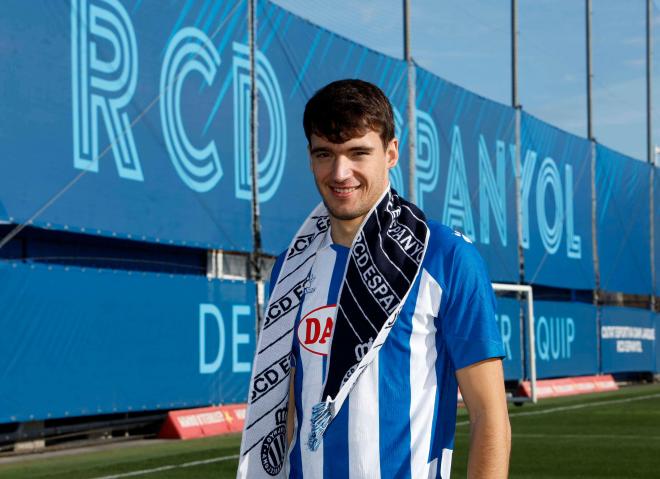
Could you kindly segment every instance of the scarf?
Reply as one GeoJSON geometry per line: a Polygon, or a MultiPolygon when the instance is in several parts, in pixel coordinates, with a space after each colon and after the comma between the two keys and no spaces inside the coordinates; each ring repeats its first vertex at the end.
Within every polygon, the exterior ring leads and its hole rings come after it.
{"type": "MultiPolygon", "coordinates": [[[[306,445],[312,450],[317,450],[326,429],[339,410],[364,369],[373,361],[395,322],[420,270],[428,242],[429,232],[424,213],[389,187],[366,216],[352,243],[337,302],[326,377],[321,398],[311,411],[312,429],[306,445]]],[[[310,273],[314,258],[330,229],[329,213],[322,202],[313,210],[291,242],[267,307],[254,361],[248,400],[248,406],[241,446],[238,478],[266,478],[280,475],[287,453],[286,425],[291,361],[291,349],[296,318],[310,282],[310,273]]]]}

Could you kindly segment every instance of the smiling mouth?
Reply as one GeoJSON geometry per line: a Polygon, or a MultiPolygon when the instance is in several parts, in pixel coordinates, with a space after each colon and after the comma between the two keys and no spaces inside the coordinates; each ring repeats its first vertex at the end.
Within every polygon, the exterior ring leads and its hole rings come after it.
{"type": "Polygon", "coordinates": [[[359,188],[359,186],[354,186],[352,187],[330,187],[330,188],[335,194],[340,195],[347,195],[351,193],[359,188]]]}

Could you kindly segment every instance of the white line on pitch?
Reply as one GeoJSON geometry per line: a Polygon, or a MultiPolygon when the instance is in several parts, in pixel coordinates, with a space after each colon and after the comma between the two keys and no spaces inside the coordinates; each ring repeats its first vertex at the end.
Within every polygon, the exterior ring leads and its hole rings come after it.
{"type": "MultiPolygon", "coordinates": [[[[650,399],[656,398],[660,398],[660,393],[654,394],[643,396],[613,400],[605,400],[568,406],[564,406],[534,411],[514,413],[509,414],[509,418],[516,417],[537,415],[548,414],[558,412],[587,408],[592,407],[605,406],[613,404],[625,403],[650,399]]],[[[457,422],[457,426],[469,425],[469,421],[462,421],[457,422]]]]}
{"type": "Polygon", "coordinates": [[[124,473],[94,478],[95,479],[116,479],[149,474],[173,469],[191,467],[208,464],[239,458],[239,455],[234,455],[230,456],[226,456],[204,460],[194,461],[181,464],[163,466],[155,468],[135,471],[124,473]]]}
{"type": "MultiPolygon", "coordinates": [[[[549,437],[554,438],[579,439],[612,439],[649,440],[660,440],[660,436],[636,435],[599,434],[566,434],[544,433],[517,433],[513,432],[511,437],[530,438],[545,438],[549,437]]],[[[460,430],[456,435],[466,436],[470,434],[466,431],[460,432],[460,430]]]]}

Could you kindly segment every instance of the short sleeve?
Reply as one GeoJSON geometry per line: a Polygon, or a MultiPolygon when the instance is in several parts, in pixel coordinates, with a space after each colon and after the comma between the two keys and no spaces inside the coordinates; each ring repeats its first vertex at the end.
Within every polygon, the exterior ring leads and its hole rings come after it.
{"type": "Polygon", "coordinates": [[[505,353],[499,329],[496,320],[496,300],[484,262],[474,246],[466,242],[460,242],[455,248],[446,265],[448,272],[447,290],[440,308],[440,321],[446,347],[456,370],[490,358],[504,357],[505,353]]]}

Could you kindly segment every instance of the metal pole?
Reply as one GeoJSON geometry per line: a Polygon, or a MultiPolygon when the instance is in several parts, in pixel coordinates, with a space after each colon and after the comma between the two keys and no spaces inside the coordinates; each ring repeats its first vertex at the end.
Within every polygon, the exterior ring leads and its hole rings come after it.
{"type": "Polygon", "coordinates": [[[511,95],[512,106],[515,110],[515,183],[517,226],[518,257],[519,265],[519,282],[524,284],[524,255],[522,245],[522,210],[521,187],[521,108],[518,96],[518,6],[517,0],[511,0],[511,84],[512,88],[511,95]]]}
{"type": "Polygon", "coordinates": [[[261,307],[263,300],[263,295],[261,263],[261,240],[258,173],[258,137],[257,133],[258,123],[258,90],[256,78],[256,33],[257,29],[256,6],[256,0],[248,0],[248,34],[250,69],[250,154],[252,202],[252,208],[253,249],[251,256],[252,276],[255,282],[256,294],[255,308],[256,316],[256,330],[258,334],[262,320],[261,307]]]}
{"type": "Polygon", "coordinates": [[[515,169],[516,209],[517,219],[516,223],[518,238],[518,266],[519,282],[524,284],[525,278],[525,259],[523,254],[522,241],[522,206],[521,189],[520,184],[522,167],[521,158],[520,119],[521,113],[520,102],[518,99],[518,0],[511,0],[511,106],[516,110],[515,115],[515,138],[516,146],[515,169]]]}
{"type": "MultiPolygon", "coordinates": [[[[592,249],[594,273],[594,287],[592,295],[592,303],[596,308],[596,336],[600,337],[601,324],[600,293],[600,266],[598,250],[597,225],[597,201],[596,178],[596,144],[593,131],[593,113],[592,90],[593,79],[592,42],[592,17],[593,11],[592,4],[592,0],[585,0],[586,49],[586,72],[587,94],[587,137],[590,143],[590,163],[591,185],[591,219],[592,249]]],[[[598,373],[602,373],[602,358],[600,342],[597,342],[597,351],[598,373]]]]}
{"type": "Polygon", "coordinates": [[[591,211],[592,233],[592,244],[594,271],[594,278],[595,282],[593,296],[593,304],[598,307],[600,292],[600,272],[597,237],[597,204],[596,177],[596,155],[595,140],[593,132],[593,120],[592,87],[593,73],[592,50],[592,0],[586,0],[585,16],[586,30],[586,59],[587,105],[587,137],[591,144],[591,211]]]}
{"type": "Polygon", "coordinates": [[[652,54],[652,33],[652,12],[653,8],[652,4],[652,0],[647,0],[646,17],[646,94],[647,106],[647,154],[648,162],[654,165],[653,131],[652,133],[652,54]]]}
{"type": "Polygon", "coordinates": [[[650,301],[650,306],[651,310],[655,311],[656,280],[655,257],[655,240],[654,221],[655,217],[654,192],[655,160],[653,140],[652,115],[652,74],[653,66],[652,62],[653,54],[652,48],[653,42],[653,30],[652,15],[653,11],[652,0],[647,0],[646,19],[646,97],[647,103],[647,147],[648,161],[651,165],[651,169],[649,181],[650,203],[650,259],[652,283],[652,289],[650,301]]]}
{"type": "MultiPolygon", "coordinates": [[[[518,95],[518,0],[511,0],[511,103],[515,111],[515,188],[517,237],[519,272],[519,284],[524,284],[525,280],[522,223],[521,173],[522,169],[521,151],[522,147],[521,136],[521,117],[522,111],[518,95]]],[[[520,302],[519,312],[519,319],[521,326],[526,327],[528,340],[530,345],[528,354],[523,352],[526,361],[522,364],[527,364],[529,358],[529,376],[532,383],[533,399],[535,403],[535,384],[536,380],[535,361],[535,350],[533,324],[533,318],[528,310],[528,320],[525,325],[524,319],[525,315],[520,302]]],[[[522,295],[518,293],[517,298],[521,302],[522,295]]]]}
{"type": "Polygon", "coordinates": [[[511,0],[511,84],[512,88],[511,95],[512,106],[515,110],[515,188],[517,223],[517,236],[518,250],[519,272],[519,282],[524,284],[524,256],[522,244],[522,210],[521,187],[521,108],[518,96],[518,6],[517,0],[511,0]]]}
{"type": "Polygon", "coordinates": [[[587,138],[591,141],[594,137],[593,133],[592,88],[593,71],[592,66],[592,0],[586,0],[586,7],[585,11],[586,23],[586,58],[587,76],[586,80],[587,84],[587,138]]]}
{"type": "Polygon", "coordinates": [[[518,13],[518,0],[511,0],[511,59],[512,103],[513,108],[519,108],[518,89],[518,13]]]}
{"type": "Polygon", "coordinates": [[[410,4],[409,0],[403,0],[403,6],[404,28],[404,55],[407,65],[407,82],[408,90],[407,113],[408,130],[409,174],[409,192],[408,197],[411,202],[416,203],[416,161],[416,128],[415,99],[416,95],[415,72],[414,65],[411,53],[410,38],[410,4]]]}

